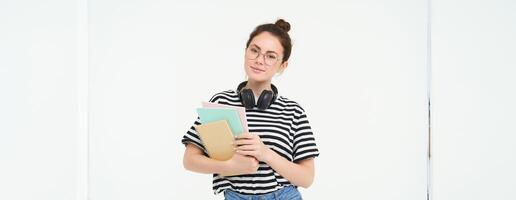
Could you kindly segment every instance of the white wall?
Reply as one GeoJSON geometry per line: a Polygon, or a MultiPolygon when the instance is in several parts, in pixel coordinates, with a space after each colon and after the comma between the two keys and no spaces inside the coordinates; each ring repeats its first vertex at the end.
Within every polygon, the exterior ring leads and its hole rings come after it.
{"type": "Polygon", "coordinates": [[[516,2],[500,0],[494,1],[453,1],[432,0],[432,57],[433,79],[432,90],[433,168],[432,183],[434,199],[441,200],[470,199],[474,200],[487,199],[516,199],[515,188],[516,170],[516,130],[514,126],[516,109],[516,87],[515,74],[516,36],[516,2]]]}
{"type": "Polygon", "coordinates": [[[182,166],[183,145],[179,142],[182,136],[192,124],[196,116],[195,109],[217,92],[233,88],[244,79],[243,54],[247,37],[255,26],[282,17],[291,22],[294,47],[289,69],[275,81],[281,94],[298,101],[306,108],[322,155],[316,159],[316,181],[310,189],[300,189],[306,199],[319,199],[321,195],[350,199],[426,199],[426,59],[426,1],[369,1],[327,2],[323,4],[303,4],[292,2],[263,1],[259,3],[220,2],[214,3],[143,1],[90,1],[90,85],[91,183],[90,194],[92,199],[222,199],[222,195],[214,196],[211,190],[211,176],[185,171],[182,166]]]}
{"type": "Polygon", "coordinates": [[[90,101],[90,198],[94,200],[110,199],[180,199],[176,185],[182,184],[181,179],[177,179],[176,174],[185,172],[181,170],[181,150],[174,132],[176,112],[174,108],[179,95],[176,91],[175,75],[178,65],[173,64],[174,56],[182,56],[176,52],[173,36],[175,28],[170,22],[170,9],[158,2],[90,1],[90,101]]]}
{"type": "MultiPolygon", "coordinates": [[[[223,199],[211,193],[211,176],[184,171],[181,161],[184,148],[179,140],[196,117],[194,109],[215,92],[232,88],[243,79],[243,48],[249,34],[256,25],[283,17],[292,23],[293,52],[288,70],[274,81],[281,94],[297,101],[306,108],[321,152],[316,161],[316,180],[310,189],[300,189],[306,199],[320,199],[321,195],[336,196],[340,199],[426,199],[426,147],[427,121],[426,22],[427,2],[423,0],[322,2],[318,4],[268,1],[250,4],[238,2],[101,1],[95,0],[59,1],[3,0],[0,4],[0,151],[0,199],[93,199],[223,199]]],[[[432,0],[432,109],[433,157],[431,179],[433,199],[514,199],[515,160],[514,115],[514,59],[516,42],[515,3],[505,0],[485,2],[432,0]]]]}
{"type": "Polygon", "coordinates": [[[75,65],[76,61],[76,9],[75,2],[62,0],[38,1],[25,0],[21,1],[4,0],[0,2],[0,161],[0,199],[14,199],[65,200],[74,199],[76,192],[76,176],[78,172],[76,164],[76,122],[77,110],[75,65]]]}

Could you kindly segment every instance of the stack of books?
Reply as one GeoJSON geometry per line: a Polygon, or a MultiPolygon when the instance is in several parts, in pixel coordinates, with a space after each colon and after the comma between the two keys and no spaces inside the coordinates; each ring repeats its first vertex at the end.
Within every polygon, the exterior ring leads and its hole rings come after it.
{"type": "Polygon", "coordinates": [[[207,152],[210,158],[223,161],[231,158],[234,153],[234,147],[233,143],[236,137],[243,133],[248,131],[247,121],[244,107],[231,106],[207,102],[202,102],[203,107],[197,109],[201,124],[196,126],[196,129],[207,152]]]}

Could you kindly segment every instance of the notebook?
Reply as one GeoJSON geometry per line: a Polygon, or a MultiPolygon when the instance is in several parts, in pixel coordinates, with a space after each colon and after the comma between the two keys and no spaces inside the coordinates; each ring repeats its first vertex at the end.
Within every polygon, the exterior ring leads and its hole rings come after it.
{"type": "Polygon", "coordinates": [[[243,133],[244,130],[240,119],[240,115],[236,109],[232,108],[199,108],[198,107],[197,112],[199,116],[201,124],[222,120],[226,120],[231,129],[231,131],[235,137],[243,133]]]}
{"type": "Polygon", "coordinates": [[[234,153],[234,147],[232,143],[234,141],[234,137],[228,124],[225,120],[221,120],[217,121],[204,123],[195,127],[197,131],[210,158],[223,161],[230,159],[234,153]]]}
{"type": "Polygon", "coordinates": [[[233,108],[237,110],[239,114],[241,123],[243,127],[243,131],[245,132],[249,132],[248,129],[247,119],[246,116],[245,107],[234,106],[221,104],[209,102],[202,102],[202,106],[205,108],[233,108]]]}

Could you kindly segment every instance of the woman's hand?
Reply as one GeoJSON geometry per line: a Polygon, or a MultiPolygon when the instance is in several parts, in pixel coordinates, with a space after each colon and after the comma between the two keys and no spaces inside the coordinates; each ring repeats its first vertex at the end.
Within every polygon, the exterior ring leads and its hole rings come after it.
{"type": "Polygon", "coordinates": [[[236,140],[235,141],[236,149],[236,153],[238,154],[255,157],[258,161],[266,162],[269,158],[271,153],[272,153],[270,148],[265,145],[257,134],[245,133],[241,134],[243,135],[238,136],[236,140]]]}
{"type": "Polygon", "coordinates": [[[232,157],[232,158],[226,161],[227,167],[227,174],[225,171],[223,175],[236,175],[245,174],[251,174],[256,172],[259,166],[258,160],[256,158],[235,153],[232,157]]]}

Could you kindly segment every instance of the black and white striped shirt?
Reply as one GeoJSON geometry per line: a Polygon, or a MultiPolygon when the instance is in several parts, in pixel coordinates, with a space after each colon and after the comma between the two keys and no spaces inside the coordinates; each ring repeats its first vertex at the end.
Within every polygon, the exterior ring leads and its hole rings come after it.
{"type": "MultiPolygon", "coordinates": [[[[315,140],[304,109],[297,103],[282,96],[280,96],[265,110],[260,110],[256,108],[246,110],[249,132],[258,134],[265,145],[266,145],[281,156],[292,162],[298,162],[304,159],[315,157],[319,155],[315,140]]],[[[215,195],[227,189],[233,190],[243,194],[262,194],[271,192],[292,184],[264,162],[260,162],[259,167],[256,173],[250,174],[224,177],[217,174],[213,174],[213,188],[215,195]]],[[[228,105],[239,106],[243,106],[239,99],[238,93],[234,90],[228,90],[216,94],[209,100],[211,102],[228,105]]],[[[204,151],[205,155],[207,155],[206,151],[193,125],[182,138],[182,144],[192,143],[204,151]]],[[[194,124],[197,125],[201,124],[198,117],[194,124]]]]}

